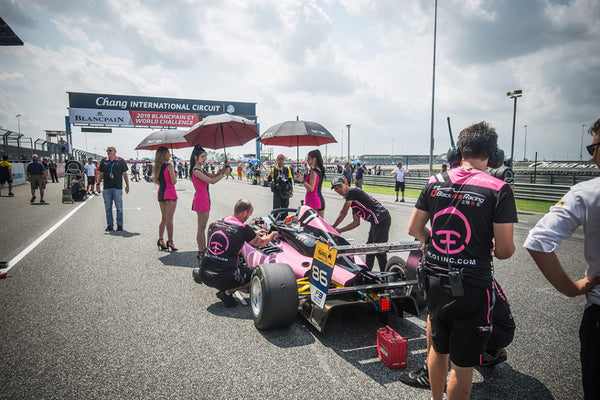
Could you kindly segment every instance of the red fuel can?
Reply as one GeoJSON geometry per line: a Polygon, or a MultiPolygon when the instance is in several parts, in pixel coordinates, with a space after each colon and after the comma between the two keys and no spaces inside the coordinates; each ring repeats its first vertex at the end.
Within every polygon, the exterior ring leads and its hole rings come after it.
{"type": "Polygon", "coordinates": [[[377,346],[379,358],[389,367],[393,369],[404,368],[406,367],[407,340],[388,326],[378,329],[377,334],[377,346]]]}

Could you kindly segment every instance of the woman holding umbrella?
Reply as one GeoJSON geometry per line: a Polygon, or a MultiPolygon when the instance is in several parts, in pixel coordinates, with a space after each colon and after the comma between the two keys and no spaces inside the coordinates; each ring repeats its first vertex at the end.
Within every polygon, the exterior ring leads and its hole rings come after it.
{"type": "MultiPolygon", "coordinates": [[[[311,169],[309,174],[304,179],[303,184],[306,190],[305,200],[305,204],[316,210],[319,216],[324,217],[325,202],[322,193],[322,183],[325,178],[325,170],[321,153],[318,149],[308,152],[307,161],[311,169]]],[[[296,175],[296,181],[302,181],[302,174],[297,170],[296,175]]]]}
{"type": "Polygon", "coordinates": [[[173,219],[178,197],[176,193],[175,186],[177,178],[173,165],[169,162],[170,158],[170,154],[167,147],[162,146],[157,149],[155,156],[155,160],[153,170],[154,182],[159,185],[158,196],[158,200],[161,212],[161,220],[159,226],[159,237],[157,244],[159,250],[167,250],[178,251],[173,242],[173,219]],[[166,245],[163,238],[166,227],[168,238],[166,245]]]}
{"type": "Polygon", "coordinates": [[[201,258],[206,245],[206,237],[205,233],[210,210],[210,198],[208,185],[216,183],[229,173],[230,168],[227,160],[222,169],[216,173],[206,172],[203,167],[206,161],[207,153],[200,145],[196,145],[193,150],[190,159],[190,167],[192,179],[196,191],[191,209],[197,213],[198,222],[197,231],[198,258],[201,258]]]}

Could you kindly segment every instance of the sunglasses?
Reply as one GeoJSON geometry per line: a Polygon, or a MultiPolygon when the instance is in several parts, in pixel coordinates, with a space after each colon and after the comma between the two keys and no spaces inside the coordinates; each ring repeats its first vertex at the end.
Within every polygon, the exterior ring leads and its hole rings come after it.
{"type": "Polygon", "coordinates": [[[106,152],[111,152],[114,150],[110,149],[107,149],[106,152]]]}
{"type": "Polygon", "coordinates": [[[599,142],[586,146],[586,148],[589,154],[592,156],[594,155],[595,148],[600,145],[600,142],[599,142]]]}

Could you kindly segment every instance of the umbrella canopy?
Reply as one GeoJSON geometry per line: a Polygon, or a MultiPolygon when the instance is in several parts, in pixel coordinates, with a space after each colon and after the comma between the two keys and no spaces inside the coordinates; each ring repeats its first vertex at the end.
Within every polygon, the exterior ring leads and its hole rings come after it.
{"type": "Polygon", "coordinates": [[[139,143],[135,150],[156,150],[162,146],[172,149],[177,149],[191,146],[184,137],[187,131],[177,130],[159,130],[151,133],[139,143]]]}
{"type": "Polygon", "coordinates": [[[240,161],[244,162],[255,163],[261,161],[255,158],[247,157],[245,157],[240,160],[240,161]]]}
{"type": "Polygon", "coordinates": [[[257,125],[251,120],[241,117],[225,113],[226,114],[211,115],[194,125],[184,136],[188,143],[193,146],[198,145],[212,149],[218,149],[235,146],[240,146],[259,136],[257,125]]]}
{"type": "Polygon", "coordinates": [[[310,121],[303,121],[288,121],[281,123],[275,125],[266,130],[259,140],[263,144],[289,147],[304,146],[319,146],[324,144],[337,142],[331,133],[319,123],[310,121]]]}
{"type": "Polygon", "coordinates": [[[266,145],[273,145],[289,147],[297,147],[297,159],[299,159],[299,146],[319,146],[324,144],[337,142],[331,133],[318,122],[297,120],[295,121],[288,121],[277,124],[267,129],[258,141],[266,145]]]}
{"type": "Polygon", "coordinates": [[[364,164],[364,162],[360,160],[354,160],[350,163],[353,165],[355,165],[359,163],[362,164],[364,164]]]}

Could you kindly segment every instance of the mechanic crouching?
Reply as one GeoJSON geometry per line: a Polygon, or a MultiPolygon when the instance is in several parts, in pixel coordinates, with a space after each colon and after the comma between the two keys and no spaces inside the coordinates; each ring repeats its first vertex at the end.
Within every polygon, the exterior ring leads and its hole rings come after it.
{"type": "Polygon", "coordinates": [[[276,231],[267,234],[264,230],[255,231],[245,223],[253,212],[253,206],[249,200],[241,199],[236,202],[232,216],[217,221],[209,225],[207,246],[199,268],[200,278],[208,286],[220,289],[215,295],[224,303],[225,307],[233,307],[238,304],[232,295],[236,291],[248,288],[251,276],[251,269],[245,265],[240,265],[239,253],[245,242],[253,246],[263,247],[279,235],[276,231]]]}
{"type": "Polygon", "coordinates": [[[484,121],[460,131],[458,142],[460,166],[431,177],[419,196],[409,223],[409,234],[426,244],[426,266],[419,270],[421,284],[425,286],[426,299],[431,329],[432,348],[427,358],[429,377],[433,400],[442,400],[448,369],[448,357],[452,363],[447,385],[448,400],[469,399],[472,385],[473,367],[480,364],[493,328],[492,317],[494,302],[492,254],[499,259],[510,258],[515,250],[513,238],[513,225],[517,220],[514,196],[507,183],[491,176],[485,172],[489,160],[498,158],[497,137],[496,131],[484,121]],[[430,221],[431,230],[426,226],[430,221]]]}

